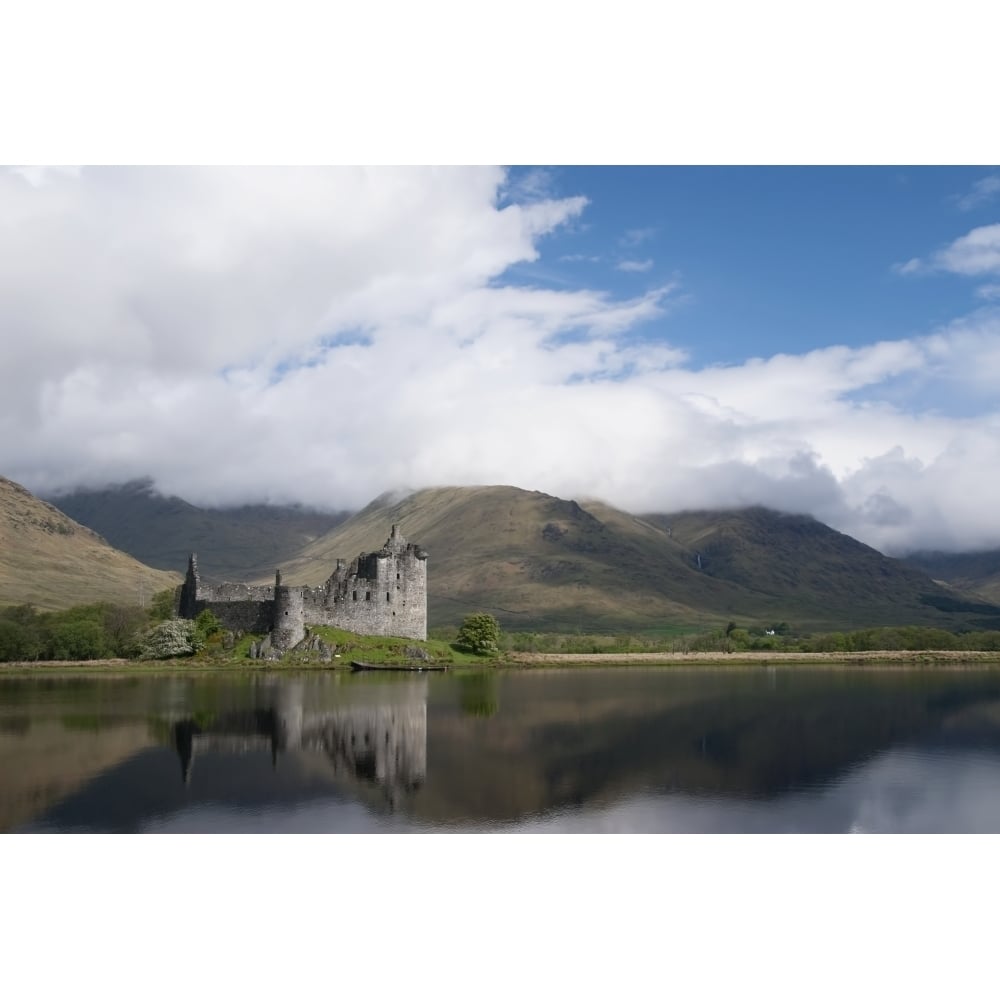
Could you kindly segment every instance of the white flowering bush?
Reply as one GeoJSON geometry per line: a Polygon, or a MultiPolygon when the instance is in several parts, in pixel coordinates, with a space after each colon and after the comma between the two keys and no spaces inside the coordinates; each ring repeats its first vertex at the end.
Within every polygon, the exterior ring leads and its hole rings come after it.
{"type": "Polygon", "coordinates": [[[140,659],[161,659],[188,656],[197,652],[204,645],[204,637],[196,626],[195,622],[187,619],[171,619],[160,623],[148,631],[142,639],[140,659]]]}

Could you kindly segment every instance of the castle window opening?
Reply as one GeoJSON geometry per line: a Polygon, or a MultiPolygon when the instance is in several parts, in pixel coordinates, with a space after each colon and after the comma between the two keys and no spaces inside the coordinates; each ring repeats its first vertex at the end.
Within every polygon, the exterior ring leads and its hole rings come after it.
{"type": "Polygon", "coordinates": [[[355,601],[357,601],[357,592],[356,590],[352,592],[354,602],[355,601]]]}
{"type": "Polygon", "coordinates": [[[371,593],[370,591],[366,591],[366,595],[365,597],[366,601],[370,601],[371,599],[371,593]]]}
{"type": "Polygon", "coordinates": [[[391,596],[389,592],[386,593],[386,599],[388,603],[391,599],[391,596]]]}

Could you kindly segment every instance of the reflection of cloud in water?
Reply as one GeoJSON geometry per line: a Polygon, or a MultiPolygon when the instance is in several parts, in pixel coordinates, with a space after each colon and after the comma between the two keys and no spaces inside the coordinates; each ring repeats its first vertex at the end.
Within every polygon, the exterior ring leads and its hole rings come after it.
{"type": "Polygon", "coordinates": [[[255,834],[305,833],[338,833],[343,834],[398,833],[415,832],[411,822],[395,814],[377,815],[360,803],[326,800],[297,807],[253,810],[250,825],[246,810],[216,805],[205,805],[164,817],[157,817],[143,825],[139,833],[245,833],[251,831],[255,834]]]}
{"type": "Polygon", "coordinates": [[[696,797],[688,795],[641,795],[603,809],[567,811],[509,827],[510,832],[783,833],[953,833],[1000,832],[1000,759],[992,754],[919,752],[900,750],[879,755],[830,786],[763,801],[696,797]]]}
{"type": "MultiPolygon", "coordinates": [[[[900,750],[880,755],[827,788],[793,793],[771,800],[743,800],[676,794],[641,793],[603,807],[582,807],[510,823],[457,823],[440,826],[421,823],[402,815],[377,816],[359,803],[313,803],[298,808],[258,812],[253,819],[255,832],[401,833],[406,832],[587,833],[953,833],[1000,832],[1000,757],[984,753],[941,753],[900,750]]],[[[149,823],[146,832],[228,832],[246,829],[246,817],[237,810],[207,807],[149,823]]]]}
{"type": "Polygon", "coordinates": [[[958,832],[979,833],[1000,831],[1000,762],[995,755],[980,753],[939,755],[899,751],[885,755],[864,773],[863,795],[859,796],[852,832],[958,832]]]}

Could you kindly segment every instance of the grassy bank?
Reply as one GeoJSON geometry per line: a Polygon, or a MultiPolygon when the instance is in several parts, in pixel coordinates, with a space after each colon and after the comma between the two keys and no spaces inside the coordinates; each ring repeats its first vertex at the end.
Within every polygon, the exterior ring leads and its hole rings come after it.
{"type": "Polygon", "coordinates": [[[248,653],[251,646],[260,636],[244,635],[227,649],[224,644],[224,632],[212,636],[201,651],[191,656],[141,660],[111,657],[82,660],[23,660],[0,663],[1,671],[75,671],[88,670],[150,673],[155,672],[175,672],[299,670],[349,670],[352,660],[375,664],[407,665],[411,664],[442,665],[449,667],[475,667],[496,661],[457,649],[450,642],[440,639],[420,640],[360,635],[339,629],[318,626],[310,629],[311,637],[319,642],[309,648],[297,649],[285,654],[280,661],[249,658],[248,653]]]}
{"type": "MultiPolygon", "coordinates": [[[[843,667],[878,669],[932,667],[977,668],[988,669],[1000,666],[1000,651],[964,651],[942,650],[918,651],[881,650],[850,653],[783,653],[746,651],[728,654],[710,653],[509,653],[493,658],[477,657],[452,651],[452,659],[433,661],[447,663],[448,667],[462,669],[489,668],[513,669],[599,667],[780,667],[784,668],[843,667]]],[[[350,670],[351,658],[376,663],[402,663],[400,651],[379,643],[376,647],[359,645],[355,654],[327,662],[301,655],[290,656],[279,662],[241,658],[201,657],[153,661],[114,659],[82,661],[44,661],[0,663],[0,673],[82,673],[91,672],[136,674],[173,673],[260,672],[350,670]]]]}

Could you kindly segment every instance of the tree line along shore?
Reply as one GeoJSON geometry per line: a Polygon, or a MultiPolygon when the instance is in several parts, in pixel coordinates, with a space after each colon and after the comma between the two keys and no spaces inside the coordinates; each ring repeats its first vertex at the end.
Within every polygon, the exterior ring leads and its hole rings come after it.
{"type": "MultiPolygon", "coordinates": [[[[359,636],[334,629],[314,628],[308,648],[294,650],[279,661],[287,665],[335,667],[353,658],[386,663],[414,660],[458,666],[490,665],[518,667],[581,664],[750,664],[987,663],[1000,662],[1000,631],[953,632],[924,626],[879,627],[847,631],[800,634],[786,623],[740,625],[734,622],[702,631],[665,628],[662,632],[614,634],[503,632],[494,616],[480,612],[468,615],[460,626],[434,628],[428,641],[359,636]]],[[[39,611],[28,605],[0,607],[0,663],[9,665],[78,664],[148,667],[158,661],[202,667],[253,665],[248,653],[259,636],[228,633],[209,611],[192,621],[174,617],[173,591],[158,593],[146,608],[105,603],[85,605],[58,612],[39,611]]]]}

